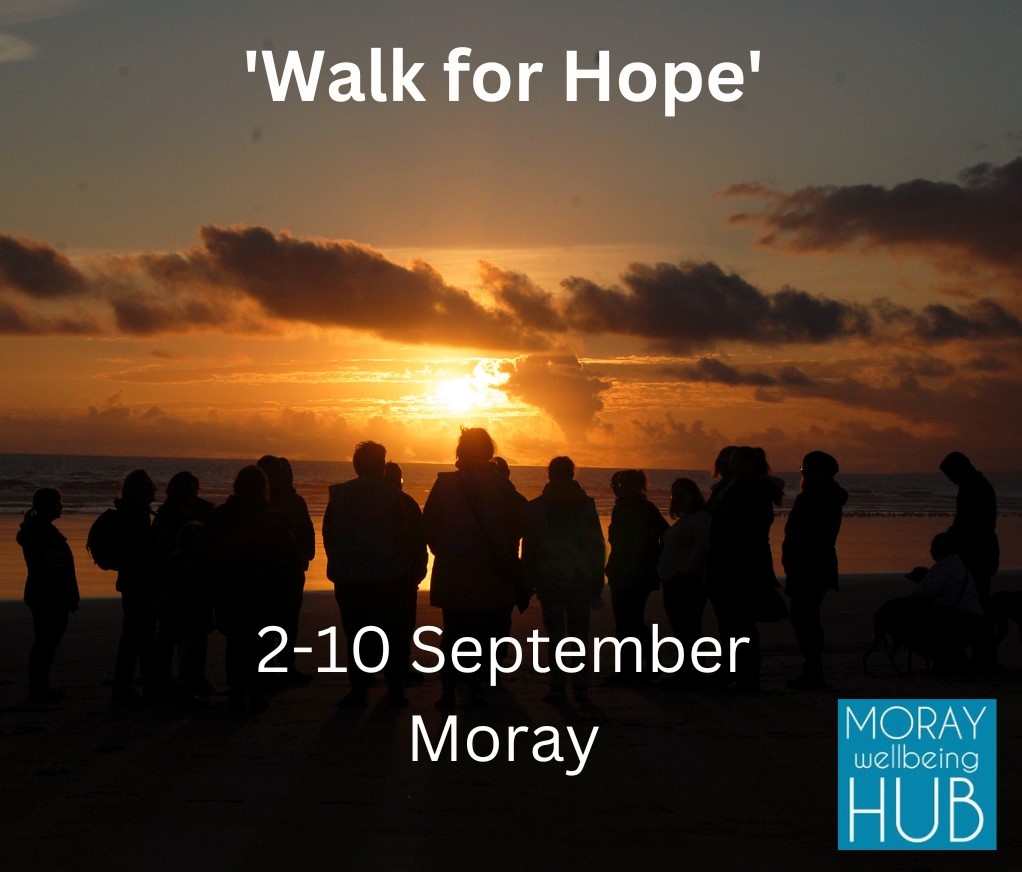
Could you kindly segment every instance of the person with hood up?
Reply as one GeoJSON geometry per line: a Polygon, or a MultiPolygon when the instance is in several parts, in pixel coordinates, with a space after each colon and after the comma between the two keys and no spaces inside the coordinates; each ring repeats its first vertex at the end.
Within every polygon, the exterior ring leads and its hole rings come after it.
{"type": "MultiPolygon", "coordinates": [[[[555,703],[565,701],[566,678],[553,655],[559,642],[568,635],[589,644],[591,603],[602,592],[604,580],[605,543],[595,502],[574,479],[575,465],[569,457],[560,456],[552,459],[548,467],[548,481],[541,495],[528,503],[529,524],[523,539],[523,559],[526,590],[534,589],[541,603],[543,620],[549,639],[550,690],[544,700],[555,703]]],[[[571,677],[575,701],[582,703],[588,702],[588,668],[571,677]]]]}
{"type": "Polygon", "coordinates": [[[823,451],[812,451],[803,458],[801,470],[801,492],[796,498],[786,522],[782,547],[782,565],[786,574],[786,592],[790,599],[790,618],[804,661],[801,674],[787,683],[788,688],[808,690],[825,689],[822,658],[824,635],[820,615],[822,601],[827,589],[838,590],[838,560],[835,546],[842,519],[842,509],[849,495],[834,479],[839,470],[837,460],[823,451]]]}

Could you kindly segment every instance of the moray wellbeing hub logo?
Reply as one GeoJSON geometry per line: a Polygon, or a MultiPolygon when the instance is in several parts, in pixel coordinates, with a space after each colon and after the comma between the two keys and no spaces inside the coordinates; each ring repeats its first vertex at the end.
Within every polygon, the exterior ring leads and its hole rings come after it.
{"type": "Polygon", "coordinates": [[[842,699],[838,701],[838,848],[842,850],[996,850],[996,699],[842,699]]]}

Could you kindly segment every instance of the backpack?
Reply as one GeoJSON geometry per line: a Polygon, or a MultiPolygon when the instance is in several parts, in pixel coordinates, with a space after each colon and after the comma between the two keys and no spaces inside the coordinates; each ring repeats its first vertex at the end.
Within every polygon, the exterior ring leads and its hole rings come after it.
{"type": "Polygon", "coordinates": [[[123,542],[122,521],[121,517],[115,509],[107,509],[95,520],[90,528],[85,546],[95,562],[102,570],[120,570],[123,554],[123,542]]]}

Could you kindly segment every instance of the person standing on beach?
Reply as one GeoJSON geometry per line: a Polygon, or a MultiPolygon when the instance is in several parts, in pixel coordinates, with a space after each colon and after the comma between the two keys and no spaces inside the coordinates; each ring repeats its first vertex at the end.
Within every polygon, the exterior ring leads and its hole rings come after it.
{"type": "Polygon", "coordinates": [[[611,589],[611,600],[615,621],[615,634],[619,640],[636,638],[641,648],[642,659],[631,657],[626,651],[622,659],[622,672],[617,678],[626,682],[640,677],[644,667],[643,661],[649,659],[652,642],[651,631],[645,620],[645,609],[650,593],[659,587],[657,568],[662,546],[662,537],[669,525],[657,507],[646,498],[647,479],[643,471],[636,469],[618,471],[612,478],[612,487],[616,497],[609,528],[610,554],[605,572],[611,589]]]}
{"type": "Polygon", "coordinates": [[[441,646],[445,659],[441,677],[443,691],[435,706],[443,710],[454,708],[459,680],[450,658],[453,647],[460,638],[474,638],[481,646],[484,661],[467,688],[467,703],[482,704],[482,677],[491,674],[490,640],[504,635],[508,611],[523,596],[519,544],[526,525],[526,512],[511,482],[499,474],[492,461],[496,445],[484,428],[467,428],[462,430],[456,449],[456,471],[439,473],[423,507],[423,523],[427,542],[435,557],[431,577],[430,604],[442,609],[444,625],[441,646]]]}
{"type": "Polygon", "coordinates": [[[215,582],[215,611],[217,627],[225,637],[225,668],[232,710],[239,713],[249,709],[256,714],[268,708],[265,677],[259,670],[260,658],[267,653],[272,636],[260,637],[260,631],[277,620],[284,582],[298,569],[300,558],[289,524],[284,518],[270,509],[268,481],[259,466],[251,465],[242,469],[235,478],[232,495],[214,511],[210,534],[209,550],[210,566],[215,582]]]}
{"type": "MultiPolygon", "coordinates": [[[[590,615],[593,601],[602,591],[604,584],[605,543],[595,502],[574,479],[575,464],[568,456],[552,458],[548,466],[548,481],[541,495],[528,502],[529,523],[523,541],[522,550],[525,587],[536,591],[542,607],[543,622],[549,638],[548,644],[550,673],[547,702],[558,703],[565,701],[566,676],[559,668],[553,655],[560,641],[567,636],[581,639],[588,647],[590,636],[590,615]]],[[[580,703],[588,702],[588,666],[571,677],[575,700],[580,703]]]]}
{"type": "MultiPolygon", "coordinates": [[[[527,512],[528,499],[518,492],[511,480],[511,471],[506,459],[501,456],[494,456],[493,463],[497,472],[511,484],[515,491],[516,498],[519,502],[523,513],[527,512]]],[[[508,608],[503,634],[510,637],[514,610],[517,605],[523,612],[528,606],[528,596],[524,593],[525,587],[520,587],[521,594],[514,605],[508,608]]],[[[503,642],[497,649],[497,660],[502,663],[506,660],[508,644],[503,642]]]]}
{"type": "Polygon", "coordinates": [[[181,533],[188,524],[199,525],[201,531],[188,533],[190,559],[184,563],[200,564],[197,560],[202,529],[209,524],[214,510],[213,504],[199,496],[200,482],[191,472],[184,470],[176,473],[168,481],[165,500],[156,512],[152,525],[160,589],[158,597],[158,630],[154,648],[155,679],[168,696],[178,696],[184,703],[194,694],[210,691],[205,675],[207,635],[212,628],[211,592],[202,588],[200,573],[181,574],[181,533]],[[187,664],[187,668],[179,668],[178,687],[172,678],[172,663],[176,647],[180,664],[187,664]]]}
{"type": "MultiPolygon", "coordinates": [[[[354,644],[359,632],[368,627],[379,628],[386,637],[390,653],[383,667],[390,703],[400,709],[409,705],[403,691],[407,676],[411,642],[407,619],[409,593],[416,585],[411,582],[412,563],[409,559],[412,526],[399,487],[384,480],[387,449],[381,444],[369,440],[356,445],[352,460],[357,478],[331,486],[322,530],[327,559],[327,576],[333,583],[347,645],[347,666],[351,689],[338,705],[343,708],[363,708],[367,705],[370,676],[359,666],[354,644]]],[[[376,631],[368,631],[360,641],[360,660],[369,665],[380,661],[383,648],[376,631]]]]}
{"type": "Polygon", "coordinates": [[[315,528],[305,500],[296,490],[293,483],[293,470],[287,458],[264,455],[255,464],[266,474],[269,485],[271,510],[287,519],[302,563],[294,568],[291,577],[282,580],[281,591],[280,614],[277,621],[293,642],[277,655],[277,662],[288,670],[287,676],[290,681],[297,683],[306,683],[312,678],[296,668],[293,647],[297,643],[299,622],[308,567],[315,556],[316,544],[315,528]]]}
{"type": "Polygon", "coordinates": [[[776,620],[784,616],[784,604],[775,590],[779,585],[774,571],[769,536],[774,517],[773,509],[779,488],[766,469],[764,460],[755,448],[740,445],[731,455],[729,474],[732,480],[715,503],[712,516],[708,574],[711,601],[718,616],[721,634],[726,638],[746,637],[749,641],[738,647],[735,681],[728,689],[746,693],[759,692],[761,661],[758,620],[776,620]],[[780,608],[782,615],[766,614],[775,599],[780,608]]]}
{"type": "MultiPolygon", "coordinates": [[[[402,638],[411,638],[416,628],[418,599],[418,589],[427,572],[428,562],[428,552],[422,524],[422,513],[420,507],[414,498],[403,490],[403,472],[401,466],[395,462],[389,461],[385,465],[384,480],[398,488],[399,496],[408,526],[408,582],[402,595],[405,628],[402,632],[402,638]]],[[[413,670],[409,666],[406,680],[407,684],[421,684],[424,680],[422,674],[413,670]]]]}
{"type": "Polygon", "coordinates": [[[999,544],[996,532],[997,507],[994,488],[982,473],[977,470],[966,455],[956,451],[948,454],[940,464],[940,469],[948,479],[958,486],[954,519],[947,531],[951,538],[951,544],[973,576],[981,605],[985,609],[989,598],[991,582],[999,567],[999,544]]]}
{"type": "Polygon", "coordinates": [[[712,478],[717,480],[711,485],[709,497],[706,502],[706,508],[708,512],[713,513],[717,504],[722,498],[734,480],[731,474],[731,459],[738,446],[729,445],[720,450],[715,460],[712,474],[712,478]]]}
{"type": "Polygon", "coordinates": [[[825,688],[822,657],[824,636],[820,615],[822,601],[827,589],[838,590],[838,560],[835,546],[842,519],[842,509],[849,495],[833,478],[840,471],[836,459],[823,451],[812,451],[803,458],[801,469],[801,492],[795,499],[785,526],[782,547],[782,565],[786,574],[786,592],[790,599],[790,618],[804,661],[801,674],[786,683],[792,689],[816,690],[825,688]]]}
{"type": "Polygon", "coordinates": [[[115,587],[122,597],[123,623],[117,652],[113,690],[113,700],[121,702],[137,702],[140,698],[132,687],[138,666],[141,673],[143,693],[151,697],[156,689],[155,649],[158,615],[155,543],[151,527],[152,514],[151,505],[155,498],[156,488],[150,476],[143,470],[135,470],[127,475],[122,485],[121,497],[113,502],[118,523],[116,528],[117,576],[115,587]]]}
{"type": "MultiPolygon", "coordinates": [[[[664,607],[673,633],[690,652],[697,638],[702,637],[702,619],[707,599],[706,566],[710,543],[711,516],[697,484],[689,478],[678,478],[672,483],[669,515],[675,522],[664,534],[662,551],[657,568],[661,584],[664,607]]],[[[679,674],[670,684],[691,683],[700,676],[688,658],[679,674]]]]}
{"type": "Polygon", "coordinates": [[[35,491],[31,509],[26,513],[16,538],[22,549],[27,569],[24,600],[33,615],[34,641],[29,657],[29,695],[32,702],[55,702],[63,699],[65,694],[49,687],[49,675],[56,651],[66,629],[69,614],[77,612],[80,598],[73,555],[66,539],[52,523],[62,515],[62,495],[54,488],[43,488],[35,491]]]}

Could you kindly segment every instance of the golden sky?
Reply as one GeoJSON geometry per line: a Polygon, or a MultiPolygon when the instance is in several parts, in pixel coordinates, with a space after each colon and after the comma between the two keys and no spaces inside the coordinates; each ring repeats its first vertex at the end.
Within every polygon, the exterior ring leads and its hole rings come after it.
{"type": "Polygon", "coordinates": [[[807,450],[827,449],[850,471],[932,470],[949,449],[964,450],[984,469],[1016,468],[1022,325],[1022,126],[1015,89],[1022,67],[1013,36],[1022,31],[1018,4],[874,4],[757,3],[671,4],[557,3],[302,4],[301,14],[270,3],[160,4],[0,0],[0,117],[18,120],[0,130],[0,451],[242,457],[270,452],[310,458],[347,458],[355,441],[374,437],[398,460],[449,461],[460,425],[486,425],[513,462],[538,464],[566,451],[584,465],[707,468],[722,444],[762,444],[777,469],[793,469],[807,450]],[[300,52],[368,66],[370,47],[395,47],[422,64],[423,102],[334,102],[329,99],[272,101],[264,71],[246,72],[246,51],[300,52]],[[702,97],[664,118],[662,99],[598,101],[594,85],[569,104],[563,85],[566,50],[588,61],[607,50],[614,73],[629,62],[745,63],[755,48],[763,60],[733,104],[702,97]],[[456,45],[473,47],[472,62],[544,62],[528,102],[449,101],[442,64],[456,45]]]}

